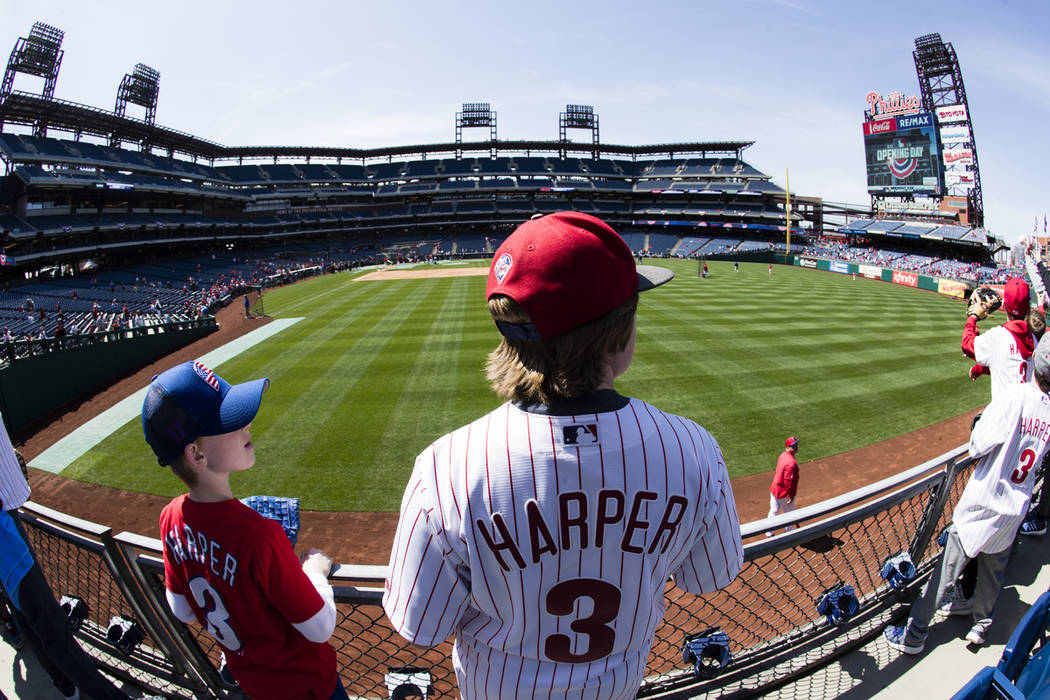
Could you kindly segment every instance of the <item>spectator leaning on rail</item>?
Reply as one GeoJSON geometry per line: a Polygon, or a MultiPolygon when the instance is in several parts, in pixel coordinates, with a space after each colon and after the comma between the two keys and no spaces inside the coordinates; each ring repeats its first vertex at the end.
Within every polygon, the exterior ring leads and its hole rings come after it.
{"type": "MultiPolygon", "coordinates": [[[[961,345],[964,354],[978,362],[969,371],[970,380],[974,381],[983,374],[990,374],[992,401],[1007,386],[1032,380],[1032,363],[1029,359],[1036,345],[1037,339],[1028,326],[1027,319],[1030,312],[1030,288],[1024,280],[1018,277],[1011,277],[1004,287],[1002,307],[1008,318],[1007,322],[981,335],[977,329],[978,317],[968,313],[962,336],[961,345]]],[[[964,570],[958,586],[939,611],[942,615],[969,615],[973,608],[973,591],[976,584],[977,568],[975,562],[971,562],[964,570]]]]}
{"type": "Polygon", "coordinates": [[[489,310],[503,338],[488,360],[488,377],[495,392],[509,400],[490,414],[437,440],[418,457],[402,503],[382,604],[395,630],[411,642],[430,647],[456,634],[453,658],[460,693],[467,698],[530,698],[539,693],[552,698],[635,698],[653,639],[664,610],[664,586],[669,577],[688,592],[707,593],[726,586],[740,571],[743,556],[737,512],[726,466],[716,440],[698,424],[615,392],[614,380],[630,366],[635,346],[638,292],[670,280],[669,270],[637,265],[623,239],[604,222],[583,213],[563,212],[530,220],[517,228],[497,250],[490,268],[487,290],[489,310]]]}
{"type": "Polygon", "coordinates": [[[57,602],[28,542],[17,510],[28,498],[30,490],[5,428],[0,420],[0,534],[0,580],[13,609],[13,615],[19,630],[56,687],[65,698],[79,698],[79,689],[99,700],[127,700],[129,696],[100,674],[91,658],[74,639],[66,614],[57,602]]]}
{"type": "Polygon", "coordinates": [[[1004,386],[1030,381],[1032,377],[1032,365],[1028,360],[1037,342],[1026,321],[1030,308],[1030,290],[1028,284],[1018,276],[1007,280],[1004,290],[1002,307],[1007,316],[1007,323],[980,334],[977,327],[978,317],[972,313],[968,314],[962,335],[961,346],[963,353],[978,363],[969,373],[972,380],[983,373],[990,373],[993,400],[1004,386]]]}
{"type": "MultiPolygon", "coordinates": [[[[1045,330],[1045,311],[1050,310],[1050,294],[1046,291],[1050,281],[1050,272],[1041,258],[1039,247],[1030,241],[1026,248],[1025,265],[1038,306],[1029,313],[1029,326],[1036,335],[1041,337],[1045,330]]],[[[1050,457],[1044,459],[1041,469],[1042,480],[1036,503],[1022,524],[1020,532],[1022,535],[1037,536],[1045,534],[1050,516],[1050,468],[1050,457]]]]}
{"type": "Polygon", "coordinates": [[[281,526],[233,498],[229,474],[251,468],[255,460],[249,429],[270,380],[261,379],[232,386],[199,362],[185,362],[153,378],[141,409],[145,437],[162,465],[167,465],[189,488],[189,493],[173,500],[160,515],[167,602],[176,617],[185,622],[196,619],[222,645],[229,670],[243,690],[254,700],[335,700],[348,698],[337,672],[335,651],[327,642],[334,630],[336,619],[333,591],[326,577],[333,561],[320,550],[311,549],[301,564],[281,526]]]}
{"type": "Polygon", "coordinates": [[[914,604],[907,625],[886,627],[885,636],[891,647],[908,654],[918,654],[923,650],[931,618],[936,607],[948,595],[961,571],[970,560],[977,560],[978,573],[972,613],[973,625],[965,638],[972,644],[983,645],[1016,533],[1027,512],[1038,468],[1047,452],[1050,428],[1050,337],[1045,335],[1033,353],[1035,381],[1004,386],[995,396],[973,428],[969,443],[969,455],[979,459],[956,506],[941,560],[914,604]]]}

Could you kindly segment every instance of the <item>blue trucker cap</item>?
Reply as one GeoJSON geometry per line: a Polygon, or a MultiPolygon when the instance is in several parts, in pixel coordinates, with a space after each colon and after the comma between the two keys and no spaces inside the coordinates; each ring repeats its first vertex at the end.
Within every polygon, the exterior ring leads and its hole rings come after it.
{"type": "Polygon", "coordinates": [[[169,465],[177,459],[186,445],[200,437],[225,434],[242,428],[251,423],[258,411],[263,393],[269,385],[269,378],[264,378],[232,386],[200,362],[184,362],[154,377],[147,390],[142,409],[142,423],[145,439],[156,455],[160,464],[169,465]]]}

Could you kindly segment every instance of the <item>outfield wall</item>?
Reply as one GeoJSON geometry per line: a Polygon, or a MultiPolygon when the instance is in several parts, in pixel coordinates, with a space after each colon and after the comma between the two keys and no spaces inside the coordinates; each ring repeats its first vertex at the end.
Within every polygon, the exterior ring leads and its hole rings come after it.
{"type": "Polygon", "coordinates": [[[818,258],[807,256],[794,256],[788,263],[800,267],[852,275],[935,292],[948,296],[960,298],[967,298],[975,285],[952,279],[926,275],[914,272],[882,267],[868,264],[818,258]]]}
{"type": "MultiPolygon", "coordinates": [[[[813,672],[838,656],[869,641],[912,600],[931,571],[939,550],[937,535],[946,526],[974,462],[962,446],[935,459],[880,482],[794,512],[744,525],[745,563],[740,575],[724,590],[698,597],[667,585],[665,617],[656,634],[639,697],[686,698],[709,694],[750,696],[769,691],[813,672]],[[699,681],[681,655],[684,637],[715,626],[728,634],[732,661],[716,678],[699,681]],[[840,583],[852,586],[859,606],[855,614],[833,624],[816,609],[822,593],[840,583]],[[887,558],[906,551],[917,565],[918,575],[901,588],[891,588],[879,574],[887,558]],[[797,529],[768,539],[764,532],[797,523],[797,529]]],[[[217,673],[221,649],[197,624],[185,625],[172,616],[165,602],[160,540],[131,533],[114,534],[110,528],[68,516],[29,502],[22,510],[26,529],[56,596],[75,595],[87,601],[91,613],[76,635],[99,664],[118,677],[173,698],[207,697],[234,698],[241,695],[223,686],[217,673]],[[125,655],[106,638],[110,618],[117,614],[137,620],[145,640],[125,655]]],[[[390,666],[422,668],[438,698],[457,694],[448,640],[430,651],[409,645],[391,630],[380,605],[386,566],[342,564],[330,576],[335,588],[339,622],[332,639],[343,681],[351,697],[384,698],[390,695],[384,676],[390,666]]]]}
{"type": "Polygon", "coordinates": [[[59,338],[12,342],[1,345],[3,365],[0,369],[0,412],[11,438],[18,443],[34,429],[65,407],[80,401],[129,374],[215,331],[218,327],[213,315],[202,318],[159,325],[86,334],[73,334],[59,338]]]}

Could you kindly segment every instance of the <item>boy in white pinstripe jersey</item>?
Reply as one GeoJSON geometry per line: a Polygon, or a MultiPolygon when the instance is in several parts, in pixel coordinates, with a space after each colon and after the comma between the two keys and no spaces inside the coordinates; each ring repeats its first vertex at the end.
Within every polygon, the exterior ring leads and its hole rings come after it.
{"type": "Polygon", "coordinates": [[[456,634],[453,659],[461,694],[467,698],[631,698],[637,694],[655,630],[663,616],[665,583],[670,576],[683,589],[700,594],[726,586],[742,568],[742,550],[738,518],[726,466],[715,439],[698,424],[615,392],[612,381],[629,367],[634,352],[637,293],[671,280],[670,270],[636,265],[628,247],[610,226],[590,215],[564,212],[527,221],[507,239],[493,257],[486,294],[503,342],[489,357],[488,375],[495,392],[510,400],[491,413],[435,442],[419,456],[404,497],[387,579],[383,605],[395,629],[408,640],[428,647],[456,634]]]}
{"type": "Polygon", "coordinates": [[[1050,443],[1050,340],[1049,334],[1044,336],[1033,353],[1035,381],[1004,386],[998,391],[973,428],[969,444],[969,455],[980,458],[956,506],[941,561],[913,606],[907,625],[886,627],[885,636],[891,647],[909,654],[918,654],[923,650],[930,620],[935,608],[950,592],[958,575],[970,560],[977,559],[978,572],[972,612],[973,624],[965,639],[973,645],[986,644],[986,635],[1016,532],[1028,510],[1036,474],[1050,443]]]}

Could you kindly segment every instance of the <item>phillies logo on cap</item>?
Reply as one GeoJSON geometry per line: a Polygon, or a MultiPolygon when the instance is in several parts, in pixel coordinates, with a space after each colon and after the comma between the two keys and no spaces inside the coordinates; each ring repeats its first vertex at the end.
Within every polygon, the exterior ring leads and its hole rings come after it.
{"type": "Polygon", "coordinates": [[[512,256],[508,253],[502,253],[494,264],[493,272],[498,284],[502,282],[510,270],[513,264],[512,256]]]}
{"type": "Polygon", "coordinates": [[[214,372],[200,362],[193,362],[193,368],[195,372],[199,377],[216,391],[220,390],[219,382],[214,373],[214,372]]]}

